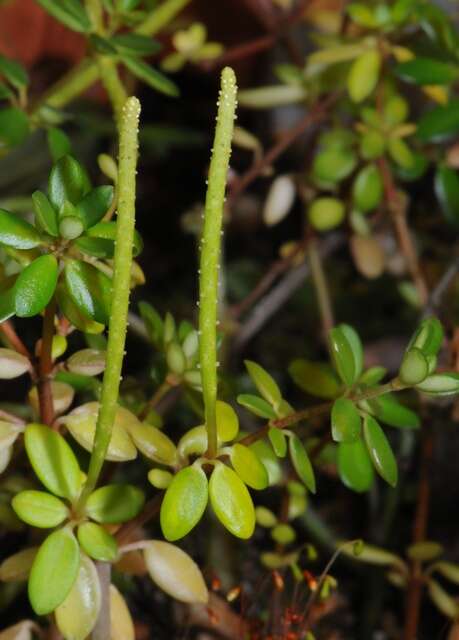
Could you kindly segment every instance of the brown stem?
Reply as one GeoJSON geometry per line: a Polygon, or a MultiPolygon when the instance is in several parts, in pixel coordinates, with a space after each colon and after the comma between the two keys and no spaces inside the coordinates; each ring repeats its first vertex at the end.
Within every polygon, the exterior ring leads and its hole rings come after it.
{"type": "Polygon", "coordinates": [[[266,35],[235,46],[228,49],[215,59],[203,61],[200,66],[204,71],[209,72],[215,69],[242,59],[244,59],[268,49],[276,42],[276,35],[266,35]]]}
{"type": "Polygon", "coordinates": [[[292,253],[286,257],[273,262],[269,268],[249,294],[240,302],[232,306],[229,311],[232,318],[237,319],[242,315],[269,289],[276,279],[286,271],[294,264],[296,259],[306,247],[308,241],[306,238],[299,242],[292,253]]]}
{"type": "Polygon", "coordinates": [[[32,360],[32,356],[25,345],[17,334],[13,324],[9,319],[0,324],[0,330],[6,339],[11,348],[17,352],[25,356],[30,360],[32,360]]]}
{"type": "Polygon", "coordinates": [[[148,416],[149,412],[157,406],[160,401],[173,387],[167,380],[161,384],[150,399],[144,406],[138,415],[138,419],[142,421],[148,416]]]}
{"type": "MultiPolygon", "coordinates": [[[[433,450],[433,435],[431,430],[424,430],[421,446],[421,452],[420,471],[417,500],[415,519],[413,529],[413,543],[422,542],[426,536],[431,493],[430,484],[430,473],[433,450]]],[[[423,590],[422,568],[420,561],[413,561],[411,568],[411,577],[409,582],[406,600],[404,636],[404,640],[416,640],[418,627],[422,594],[423,590]]]]}
{"type": "Polygon", "coordinates": [[[418,294],[420,305],[424,307],[428,301],[428,289],[423,275],[420,266],[418,257],[407,221],[407,217],[406,208],[395,186],[390,168],[385,158],[380,158],[379,165],[383,179],[386,201],[388,210],[391,215],[400,249],[404,257],[418,294]]]}
{"type": "Polygon", "coordinates": [[[262,157],[243,175],[238,179],[233,181],[230,187],[228,202],[230,207],[234,201],[263,171],[266,167],[270,165],[301,135],[314,125],[316,125],[327,116],[329,109],[336,101],[340,94],[335,92],[316,104],[295,126],[283,133],[276,144],[262,157]]]}
{"type": "Polygon", "coordinates": [[[46,308],[44,313],[40,356],[38,368],[39,373],[38,388],[38,392],[40,412],[40,418],[43,424],[52,426],[54,418],[54,411],[51,384],[51,374],[53,366],[52,357],[52,345],[54,333],[54,320],[56,308],[56,300],[53,298],[46,308]]]}

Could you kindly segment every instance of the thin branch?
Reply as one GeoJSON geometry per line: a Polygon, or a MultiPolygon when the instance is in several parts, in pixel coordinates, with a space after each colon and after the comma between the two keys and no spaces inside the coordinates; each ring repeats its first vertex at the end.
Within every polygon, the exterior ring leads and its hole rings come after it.
{"type": "MultiPolygon", "coordinates": [[[[235,349],[241,351],[246,345],[261,329],[285,303],[303,284],[310,274],[310,268],[308,264],[304,263],[298,267],[290,270],[280,282],[264,297],[259,302],[255,307],[238,333],[235,339],[235,349]]],[[[322,241],[321,252],[322,257],[326,257],[334,252],[344,244],[344,235],[335,232],[322,241]]]]}
{"type": "Polygon", "coordinates": [[[0,324],[0,331],[4,336],[10,346],[17,352],[27,357],[32,362],[32,356],[27,348],[16,332],[13,324],[10,320],[6,320],[0,324]]]}
{"type": "Polygon", "coordinates": [[[459,271],[459,257],[455,257],[453,261],[447,269],[435,287],[431,292],[425,309],[423,313],[424,317],[428,316],[438,311],[447,292],[449,287],[459,271]]]}
{"type": "Polygon", "coordinates": [[[319,249],[319,245],[317,240],[314,236],[309,243],[308,251],[309,263],[311,272],[311,276],[315,289],[322,325],[322,332],[325,340],[334,325],[334,317],[332,305],[326,278],[319,249]]]}
{"type": "Polygon", "coordinates": [[[44,313],[42,334],[39,363],[38,368],[39,372],[38,387],[38,393],[40,412],[40,416],[42,423],[52,427],[54,419],[54,409],[51,384],[51,375],[53,366],[52,357],[52,346],[54,334],[54,323],[56,308],[56,301],[54,297],[46,308],[44,313]]]}
{"type": "Polygon", "coordinates": [[[428,299],[428,289],[420,266],[418,257],[407,221],[407,214],[405,205],[400,196],[394,183],[390,167],[385,158],[379,159],[379,166],[382,174],[387,208],[392,218],[400,249],[405,259],[407,267],[412,278],[418,294],[420,305],[424,307],[427,303],[428,299]]]}
{"type": "Polygon", "coordinates": [[[131,537],[137,530],[139,528],[158,515],[160,510],[163,497],[163,495],[159,494],[146,503],[141,513],[137,517],[123,525],[116,534],[117,541],[120,546],[130,541],[131,537]]]}
{"type": "Polygon", "coordinates": [[[262,173],[265,168],[269,166],[299,137],[314,125],[316,125],[327,117],[330,108],[338,99],[340,92],[336,92],[329,95],[321,101],[316,103],[306,115],[295,126],[283,133],[275,145],[238,179],[234,180],[230,186],[228,201],[229,208],[246,188],[262,173]]]}

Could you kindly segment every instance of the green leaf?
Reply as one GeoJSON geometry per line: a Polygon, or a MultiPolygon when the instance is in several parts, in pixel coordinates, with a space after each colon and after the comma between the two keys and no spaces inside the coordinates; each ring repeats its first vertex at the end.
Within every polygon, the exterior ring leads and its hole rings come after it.
{"type": "Polygon", "coordinates": [[[346,398],[340,398],[335,401],[332,408],[331,414],[332,436],[335,441],[340,442],[352,442],[360,438],[361,422],[359,412],[352,401],[346,398]]]}
{"type": "Polygon", "coordinates": [[[305,448],[298,437],[295,435],[290,435],[289,448],[291,460],[294,468],[299,477],[305,485],[312,493],[316,493],[316,483],[313,468],[310,460],[305,448]]]}
{"type": "Polygon", "coordinates": [[[369,50],[358,57],[352,64],[347,80],[347,85],[349,96],[353,102],[359,103],[366,99],[372,92],[378,82],[381,64],[381,55],[379,51],[375,50],[369,50]]]}
{"type": "Polygon", "coordinates": [[[28,588],[29,598],[33,609],[37,615],[46,615],[55,610],[65,599],[69,593],[78,575],[80,554],[77,540],[69,529],[65,528],[54,532],[47,537],[41,546],[33,563],[29,579],[28,588]]]}
{"type": "Polygon", "coordinates": [[[237,401],[240,405],[244,407],[256,416],[270,420],[276,418],[276,414],[269,403],[264,399],[254,395],[248,394],[241,394],[237,396],[237,401]]]}
{"type": "Polygon", "coordinates": [[[149,573],[153,581],[170,596],[182,602],[204,604],[208,602],[209,596],[205,581],[199,568],[189,555],[176,546],[164,541],[154,540],[145,548],[144,557],[149,573]]]}
{"type": "Polygon", "coordinates": [[[287,439],[281,428],[270,428],[268,432],[268,437],[270,441],[272,447],[277,457],[285,457],[287,453],[287,439]]]}
{"type": "Polygon", "coordinates": [[[57,3],[56,0],[37,0],[40,5],[51,15],[66,26],[75,31],[83,33],[89,31],[91,25],[88,17],[81,3],[77,0],[59,0],[57,3]]]}
{"type": "Polygon", "coordinates": [[[250,487],[257,490],[265,489],[268,485],[269,481],[267,471],[252,449],[241,444],[237,443],[231,448],[231,462],[234,469],[240,478],[250,487]]]}
{"type": "Polygon", "coordinates": [[[143,301],[139,303],[139,311],[142,318],[151,341],[156,345],[158,345],[162,342],[163,336],[163,321],[158,313],[151,304],[143,301]]]}
{"type": "Polygon", "coordinates": [[[175,445],[169,437],[159,429],[151,425],[137,421],[133,421],[125,427],[137,448],[148,458],[158,463],[173,466],[177,465],[177,450],[175,445]]]}
{"type": "Polygon", "coordinates": [[[335,228],[341,224],[345,217],[345,207],[343,202],[336,197],[318,197],[310,203],[308,210],[308,219],[313,228],[322,232],[328,231],[335,228]]]}
{"type": "Polygon", "coordinates": [[[76,305],[80,312],[89,318],[101,324],[108,324],[110,314],[111,302],[111,293],[112,283],[109,277],[92,265],[83,262],[78,260],[71,260],[66,263],[64,273],[66,286],[74,304],[76,305]]]}
{"type": "Polygon", "coordinates": [[[426,57],[418,57],[397,65],[395,69],[396,75],[403,80],[409,82],[422,86],[427,85],[443,85],[452,83],[457,79],[459,74],[457,67],[445,62],[426,57]]]}
{"type": "Polygon", "coordinates": [[[51,492],[58,496],[74,500],[78,497],[82,481],[81,472],[77,460],[70,447],[62,436],[45,425],[37,424],[29,424],[26,429],[24,438],[25,446],[30,462],[36,474],[45,487],[51,492]]]}
{"type": "Polygon", "coordinates": [[[415,386],[417,389],[427,394],[431,395],[444,396],[453,395],[459,393],[459,374],[452,372],[448,373],[434,374],[429,376],[421,383],[415,386]]]}
{"type": "Polygon", "coordinates": [[[373,484],[374,476],[373,467],[366,448],[361,438],[353,442],[340,442],[338,446],[338,469],[340,477],[344,485],[353,490],[360,493],[368,491],[373,484]]]}
{"type": "Polygon", "coordinates": [[[180,94],[178,87],[168,78],[146,63],[134,57],[124,56],[123,55],[122,60],[125,66],[137,77],[151,87],[159,92],[172,97],[176,97],[180,94]]]}
{"type": "Polygon", "coordinates": [[[109,259],[113,258],[115,249],[115,243],[114,241],[101,238],[96,238],[85,236],[78,238],[75,242],[75,247],[84,254],[104,259],[109,259]]]}
{"type": "Polygon", "coordinates": [[[15,512],[21,520],[32,526],[42,528],[52,528],[58,526],[69,516],[69,512],[65,504],[58,498],[46,492],[31,490],[25,490],[15,495],[12,501],[12,506],[15,512]]]}
{"type": "Polygon", "coordinates": [[[0,110],[0,148],[4,145],[11,147],[16,146],[22,143],[29,133],[30,127],[28,117],[21,109],[14,107],[9,107],[0,110]]]}
{"type": "MultiPolygon", "coordinates": [[[[115,241],[116,239],[117,227],[117,223],[113,221],[108,221],[106,222],[100,222],[88,229],[87,235],[90,237],[105,239],[115,241]]],[[[140,234],[134,229],[133,248],[133,256],[135,257],[143,250],[143,243],[140,234]]]]}
{"type": "Polygon", "coordinates": [[[16,215],[0,208],[0,243],[6,246],[22,250],[34,248],[41,244],[41,239],[34,227],[27,222],[16,215]]]}
{"type": "Polygon", "coordinates": [[[277,384],[270,374],[262,367],[253,361],[245,360],[245,365],[253,382],[262,396],[275,408],[281,403],[282,399],[281,392],[277,384]]]}
{"type": "Polygon", "coordinates": [[[313,174],[321,181],[334,183],[343,180],[351,174],[355,167],[357,160],[356,155],[351,149],[345,148],[340,148],[332,147],[321,151],[315,157],[313,165],[313,174]]]}
{"type": "Polygon", "coordinates": [[[420,561],[431,561],[437,558],[444,552],[444,548],[438,543],[433,541],[426,540],[410,545],[407,549],[407,555],[410,559],[420,561]]]}
{"type": "Polygon", "coordinates": [[[235,439],[239,431],[239,420],[232,406],[225,402],[217,400],[216,407],[216,411],[217,433],[218,437],[221,442],[228,442],[235,439]]]}
{"type": "Polygon", "coordinates": [[[110,42],[122,55],[133,56],[149,56],[158,52],[161,48],[160,43],[149,36],[132,33],[128,33],[116,34],[110,38],[110,42]]]}
{"type": "Polygon", "coordinates": [[[424,143],[433,142],[443,142],[455,136],[459,133],[459,100],[453,98],[447,105],[434,108],[423,115],[418,122],[416,135],[419,140],[424,143]]]}
{"type": "Polygon", "coordinates": [[[357,209],[363,213],[366,213],[376,208],[381,201],[383,193],[383,184],[380,172],[375,164],[370,164],[360,170],[355,179],[353,185],[353,200],[357,209]]]}
{"type": "Polygon", "coordinates": [[[371,386],[378,384],[384,378],[387,373],[387,369],[381,366],[375,366],[371,367],[360,376],[359,382],[364,385],[371,386]]]}
{"type": "Polygon", "coordinates": [[[436,355],[441,347],[444,337],[444,333],[442,324],[435,316],[431,316],[424,319],[414,333],[411,339],[407,349],[415,347],[421,350],[425,356],[429,356],[436,355]]]}
{"type": "Polygon", "coordinates": [[[291,362],[288,369],[289,373],[296,385],[311,395],[326,399],[331,399],[336,397],[342,390],[342,385],[335,372],[330,365],[326,363],[314,362],[303,359],[298,359],[291,362]]]}
{"type": "Polygon", "coordinates": [[[260,439],[249,446],[254,451],[258,458],[265,468],[268,474],[269,484],[271,486],[279,484],[282,478],[282,468],[277,457],[269,443],[260,439]]]}
{"type": "Polygon", "coordinates": [[[66,201],[76,206],[87,192],[91,190],[89,179],[84,169],[76,159],[69,155],[59,159],[52,169],[50,174],[48,188],[49,198],[54,207],[59,211],[66,201]]]}
{"type": "Polygon", "coordinates": [[[227,466],[221,463],[217,463],[212,473],[209,484],[209,493],[211,505],[217,517],[226,529],[235,536],[246,540],[252,536],[255,526],[255,512],[252,499],[245,485],[236,473],[227,466]]]}
{"type": "Polygon", "coordinates": [[[329,341],[330,351],[337,371],[342,380],[348,387],[352,386],[358,377],[359,373],[356,367],[357,363],[355,359],[353,349],[348,337],[341,327],[337,326],[330,331],[329,336],[329,341]]]}
{"type": "Polygon", "coordinates": [[[398,402],[392,394],[384,394],[375,399],[367,402],[371,413],[374,414],[378,420],[390,426],[401,428],[420,428],[420,420],[416,413],[398,402]]]}
{"type": "Polygon", "coordinates": [[[87,556],[81,555],[78,572],[73,585],[68,595],[55,611],[55,616],[57,627],[66,640],[86,640],[97,622],[102,604],[102,597],[99,577],[94,563],[87,556]]]}
{"type": "Polygon", "coordinates": [[[17,89],[21,89],[28,85],[29,79],[27,72],[23,66],[18,62],[1,55],[0,56],[0,75],[4,77],[9,83],[17,89]]]}
{"type": "Polygon", "coordinates": [[[0,299],[0,322],[3,322],[13,316],[15,312],[14,295],[14,287],[9,289],[1,292],[0,299]]]}
{"type": "Polygon", "coordinates": [[[115,562],[118,557],[118,547],[115,539],[105,528],[95,523],[87,522],[79,525],[77,534],[78,540],[83,550],[93,559],[103,562],[115,562]]]}
{"type": "Polygon", "coordinates": [[[383,431],[377,421],[372,416],[365,416],[363,423],[363,429],[364,437],[368,452],[376,470],[386,482],[395,488],[398,478],[398,470],[396,461],[390,445],[383,431]]]}
{"type": "Polygon", "coordinates": [[[441,561],[433,564],[430,569],[437,571],[448,580],[454,584],[459,585],[459,565],[449,562],[441,561]]]}
{"type": "MultiPolygon", "coordinates": [[[[76,209],[79,216],[82,219],[86,229],[91,228],[102,219],[109,209],[112,203],[114,194],[114,190],[112,185],[103,185],[95,188],[88,192],[77,205],[76,209]]],[[[115,228],[116,231],[116,223],[113,223],[115,228]]]]}
{"type": "Polygon", "coordinates": [[[356,377],[360,377],[363,369],[363,347],[360,338],[358,334],[352,326],[345,324],[340,324],[338,327],[346,338],[351,348],[354,360],[356,373],[356,377]]]}
{"type": "MultiPolygon", "coordinates": [[[[70,413],[62,418],[61,421],[80,445],[88,451],[92,451],[94,443],[97,419],[100,406],[98,402],[90,402],[79,406],[70,413]]],[[[116,413],[109,445],[105,458],[106,460],[119,461],[134,460],[137,455],[137,450],[132,440],[127,431],[127,426],[130,421],[138,422],[136,418],[126,409],[118,407],[116,413]]],[[[168,438],[164,434],[163,438],[168,438]]]]}
{"type": "Polygon", "coordinates": [[[435,193],[441,207],[441,210],[447,222],[456,227],[459,227],[459,177],[455,170],[446,166],[440,165],[436,170],[434,183],[435,193]]]}
{"type": "Polygon", "coordinates": [[[72,300],[65,284],[65,282],[60,282],[56,289],[56,295],[60,309],[65,316],[73,326],[89,335],[96,334],[100,334],[104,329],[104,325],[99,323],[95,322],[82,313],[72,300]]]}
{"type": "Polygon", "coordinates": [[[201,519],[206,507],[208,499],[208,482],[205,474],[200,467],[192,466],[184,468],[177,473],[168,487],[161,506],[160,521],[162,532],[167,540],[174,541],[182,538],[190,532],[201,519]]]}
{"type": "Polygon", "coordinates": [[[456,620],[459,615],[459,607],[455,599],[445,591],[439,583],[430,578],[428,581],[428,589],[429,597],[442,614],[452,620],[456,620]]]}
{"type": "Polygon", "coordinates": [[[69,138],[63,130],[52,126],[47,133],[47,140],[52,159],[55,163],[63,157],[70,154],[72,150],[72,146],[69,138]]]}
{"type": "Polygon", "coordinates": [[[32,198],[35,211],[35,218],[38,225],[41,228],[47,233],[53,237],[57,237],[59,233],[57,218],[57,213],[45,194],[40,191],[36,191],[32,194],[32,198]]]}
{"type": "Polygon", "coordinates": [[[56,258],[50,254],[38,257],[22,271],[15,282],[14,289],[15,312],[18,317],[31,317],[41,312],[47,305],[50,301],[56,288],[58,275],[58,266],[56,258]]]}
{"type": "Polygon", "coordinates": [[[88,516],[97,522],[107,524],[117,524],[129,521],[139,514],[144,504],[144,495],[142,491],[133,485],[125,484],[114,484],[101,487],[95,490],[89,497],[85,506],[85,510],[88,516]]]}
{"type": "Polygon", "coordinates": [[[429,365],[426,357],[421,350],[415,347],[413,347],[407,350],[402,361],[399,373],[399,377],[403,384],[410,385],[410,386],[415,385],[423,381],[427,376],[429,372],[429,365]]]}

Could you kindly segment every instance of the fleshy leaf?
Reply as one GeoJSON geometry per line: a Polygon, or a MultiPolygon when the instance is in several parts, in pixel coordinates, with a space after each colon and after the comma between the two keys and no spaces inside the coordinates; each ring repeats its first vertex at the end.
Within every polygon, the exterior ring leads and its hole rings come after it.
{"type": "Polygon", "coordinates": [[[205,510],[208,499],[208,485],[206,476],[201,468],[194,466],[184,468],[177,473],[168,487],[161,506],[160,517],[161,529],[166,539],[170,541],[178,540],[188,534],[200,520],[205,510]]]}
{"type": "Polygon", "coordinates": [[[236,473],[231,469],[222,463],[218,463],[212,473],[209,484],[209,494],[212,507],[217,517],[224,526],[235,536],[244,539],[250,538],[253,533],[255,525],[255,512],[252,499],[245,485],[236,473]]]}

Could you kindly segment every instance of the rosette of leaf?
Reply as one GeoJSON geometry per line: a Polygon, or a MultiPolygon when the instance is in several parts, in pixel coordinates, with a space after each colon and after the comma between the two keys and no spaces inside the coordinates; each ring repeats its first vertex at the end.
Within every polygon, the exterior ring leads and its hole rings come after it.
{"type": "MultiPolygon", "coordinates": [[[[140,422],[136,416],[126,408],[118,406],[116,413],[111,437],[105,460],[121,462],[136,459],[138,450],[149,460],[174,469],[178,461],[177,448],[167,435],[152,425],[140,422]]],[[[88,451],[92,452],[99,408],[99,402],[89,402],[78,407],[68,414],[59,418],[59,423],[65,425],[69,432],[82,447],[88,451]]]]}
{"type": "Polygon", "coordinates": [[[197,22],[190,25],[188,29],[177,31],[172,37],[172,41],[175,51],[164,58],[161,63],[161,67],[166,71],[171,72],[177,72],[188,62],[196,64],[200,62],[212,60],[216,58],[222,54],[224,49],[223,45],[217,42],[207,41],[207,28],[203,23],[197,22]]]}
{"type": "Polygon", "coordinates": [[[199,369],[199,334],[192,324],[186,321],[181,321],[178,326],[173,316],[168,312],[163,319],[152,305],[146,302],[141,302],[138,307],[150,341],[163,358],[162,365],[166,370],[165,381],[172,386],[183,385],[195,391],[202,392],[201,375],[199,369]]]}
{"type": "MultiPolygon", "coordinates": [[[[35,225],[31,224],[14,214],[0,208],[0,243],[8,256],[23,268],[20,272],[3,278],[0,317],[2,321],[12,316],[29,317],[39,314],[56,295],[62,312],[74,327],[89,333],[101,332],[108,321],[110,315],[112,263],[116,234],[116,222],[102,219],[114,212],[115,203],[113,186],[109,185],[92,188],[84,168],[71,155],[60,158],[53,168],[49,178],[48,195],[38,190],[32,195],[35,212],[35,225]]],[[[137,233],[134,243],[134,255],[138,254],[143,246],[140,237],[137,233]]]]}
{"type": "Polygon", "coordinates": [[[401,590],[406,590],[412,577],[409,561],[416,563],[419,569],[427,595],[436,608],[447,618],[454,621],[458,619],[459,611],[456,597],[450,593],[445,584],[459,585],[459,565],[441,559],[444,549],[440,544],[432,540],[424,540],[424,541],[412,544],[406,550],[406,560],[392,552],[373,545],[363,544],[359,550],[358,554],[353,553],[343,546],[342,550],[345,554],[356,557],[357,561],[379,566],[385,570],[385,577],[391,585],[401,590]],[[439,582],[438,577],[442,577],[442,583],[439,582]]]}
{"type": "MultiPolygon", "coordinates": [[[[138,515],[144,505],[144,494],[137,488],[128,484],[112,484],[97,488],[89,496],[82,510],[78,512],[77,503],[84,480],[84,476],[70,447],[62,436],[44,425],[30,423],[25,430],[25,446],[32,468],[47,491],[31,489],[22,490],[12,498],[12,507],[19,518],[31,526],[53,530],[38,547],[26,549],[6,559],[0,566],[0,580],[10,582],[28,580],[29,599],[35,612],[41,616],[54,612],[57,624],[64,637],[84,640],[92,630],[99,614],[101,603],[99,579],[93,561],[118,562],[122,553],[109,528],[131,520],[138,515]]],[[[200,571],[188,555],[179,549],[160,541],[149,541],[145,551],[145,561],[151,577],[160,588],[177,599],[187,602],[207,602],[207,590],[200,571]]],[[[121,607],[124,624],[131,628],[129,614],[121,607]]],[[[115,600],[121,598],[120,594],[114,594],[115,600]]]]}
{"type": "Polygon", "coordinates": [[[434,317],[423,320],[409,344],[401,365],[398,377],[386,384],[379,384],[387,373],[383,367],[374,367],[363,372],[363,349],[358,335],[353,328],[347,325],[339,325],[330,332],[329,343],[334,369],[325,364],[299,359],[291,363],[289,371],[295,383],[308,393],[319,397],[332,399],[331,414],[332,440],[337,443],[337,463],[339,475],[344,484],[355,491],[366,491],[372,486],[375,471],[392,486],[396,485],[398,473],[396,461],[389,441],[379,423],[401,429],[415,429],[420,427],[420,419],[413,411],[396,400],[392,392],[408,388],[414,388],[427,394],[440,396],[456,394],[459,390],[459,376],[455,373],[435,373],[438,352],[443,340],[443,330],[438,320],[434,317]]]}

